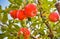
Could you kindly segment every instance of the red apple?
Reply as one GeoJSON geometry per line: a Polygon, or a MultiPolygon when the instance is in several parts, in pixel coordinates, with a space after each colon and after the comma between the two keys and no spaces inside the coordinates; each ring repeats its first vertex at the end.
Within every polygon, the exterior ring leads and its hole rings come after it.
{"type": "Polygon", "coordinates": [[[24,12],[27,17],[33,17],[37,15],[37,9],[35,4],[27,4],[25,7],[24,12]]]}
{"type": "Polygon", "coordinates": [[[50,12],[49,19],[49,20],[53,22],[57,22],[59,19],[59,14],[58,16],[57,12],[52,12],[51,14],[50,12]]]}
{"type": "Polygon", "coordinates": [[[17,14],[17,18],[20,20],[22,20],[26,18],[25,13],[24,15],[24,10],[18,10],[17,14]]]}
{"type": "Polygon", "coordinates": [[[11,17],[15,18],[13,19],[17,18],[17,11],[19,10],[11,10],[10,13],[11,17]]]}

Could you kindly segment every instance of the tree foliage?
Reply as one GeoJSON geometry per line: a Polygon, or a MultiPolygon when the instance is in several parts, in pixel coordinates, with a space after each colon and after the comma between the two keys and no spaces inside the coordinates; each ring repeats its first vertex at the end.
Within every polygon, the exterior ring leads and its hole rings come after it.
{"type": "Polygon", "coordinates": [[[23,37],[21,34],[19,38],[18,36],[18,32],[21,27],[24,27],[29,29],[30,31],[30,38],[28,39],[59,39],[60,37],[60,20],[56,22],[51,22],[48,18],[48,17],[50,13],[51,12],[52,12],[56,11],[56,7],[55,6],[56,0],[51,1],[45,0],[37,0],[39,1],[31,0],[7,0],[11,3],[10,4],[7,9],[7,6],[4,11],[3,9],[2,11],[2,7],[0,5],[0,31],[2,31],[2,33],[0,33],[0,39],[2,39],[6,37],[8,37],[8,39],[20,39],[18,38],[23,39],[23,37]],[[23,9],[25,5],[26,6],[28,3],[35,3],[37,7],[38,11],[37,16],[30,18],[29,18],[22,20],[15,19],[11,18],[13,19],[7,19],[9,18],[8,15],[9,17],[9,12],[12,10],[18,10],[16,9],[20,10],[18,9],[23,9]]]}

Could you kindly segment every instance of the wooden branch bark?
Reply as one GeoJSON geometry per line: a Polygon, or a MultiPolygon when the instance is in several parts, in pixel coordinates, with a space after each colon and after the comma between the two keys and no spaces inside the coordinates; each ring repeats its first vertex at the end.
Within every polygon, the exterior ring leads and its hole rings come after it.
{"type": "Polygon", "coordinates": [[[55,4],[55,5],[60,15],[60,1],[55,4]]]}
{"type": "MultiPolygon", "coordinates": [[[[49,30],[49,34],[48,37],[51,37],[49,38],[53,39],[54,36],[49,24],[47,20],[47,22],[43,21],[49,30]]],[[[43,14],[40,12],[41,14],[40,15],[42,19],[45,18],[41,15],[43,14]]]]}
{"type": "MultiPolygon", "coordinates": [[[[45,23],[45,24],[49,30],[49,35],[47,36],[51,38],[49,39],[53,39],[54,36],[49,24],[47,20],[47,22],[44,21],[42,22],[45,23]]],[[[42,10],[40,10],[40,15],[42,19],[43,20],[44,18],[44,16],[42,16],[43,12],[41,11],[43,11],[42,7],[38,8],[42,10]]],[[[40,5],[41,4],[38,0],[38,4],[40,5]]]]}

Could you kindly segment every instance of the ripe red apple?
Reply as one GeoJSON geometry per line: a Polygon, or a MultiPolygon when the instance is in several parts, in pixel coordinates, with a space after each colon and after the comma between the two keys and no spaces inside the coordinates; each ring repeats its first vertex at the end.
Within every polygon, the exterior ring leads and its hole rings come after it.
{"type": "Polygon", "coordinates": [[[49,19],[49,20],[53,22],[57,22],[59,19],[59,14],[58,16],[57,12],[52,12],[51,14],[50,12],[49,19]]]}
{"type": "Polygon", "coordinates": [[[26,16],[29,17],[33,17],[37,15],[37,9],[35,4],[27,4],[25,7],[24,11],[26,16]]]}
{"type": "Polygon", "coordinates": [[[24,39],[28,39],[30,35],[30,31],[26,28],[20,28],[20,30],[18,32],[18,37],[21,33],[22,35],[23,33],[24,39]]]}
{"type": "Polygon", "coordinates": [[[17,14],[17,18],[20,20],[22,20],[26,18],[25,13],[24,15],[24,10],[18,10],[17,14]]]}
{"type": "Polygon", "coordinates": [[[17,18],[17,11],[19,10],[11,10],[10,13],[11,17],[15,18],[13,19],[17,18]]]}

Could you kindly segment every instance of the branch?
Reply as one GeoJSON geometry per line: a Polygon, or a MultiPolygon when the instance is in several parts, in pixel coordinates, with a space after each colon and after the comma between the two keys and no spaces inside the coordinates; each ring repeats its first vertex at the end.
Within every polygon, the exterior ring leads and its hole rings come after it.
{"type": "Polygon", "coordinates": [[[53,39],[54,36],[52,31],[48,22],[45,22],[45,24],[48,28],[50,32],[48,36],[52,39],[53,39]]]}
{"type": "MultiPolygon", "coordinates": [[[[53,39],[54,36],[49,24],[47,20],[47,22],[45,22],[46,19],[42,22],[44,23],[45,23],[45,24],[48,28],[50,32],[49,33],[48,37],[50,37],[50,39],[53,39]]],[[[40,15],[43,21],[44,17],[43,15],[42,17],[43,11],[42,13],[43,10],[41,6],[40,9],[40,15]]],[[[41,4],[38,0],[38,4],[40,5],[41,4]]]]}
{"type": "MultiPolygon", "coordinates": [[[[54,36],[49,24],[47,20],[47,22],[43,21],[43,24],[44,22],[45,24],[48,28],[50,32],[48,36],[52,39],[53,39],[54,36]]],[[[42,19],[43,20],[44,18],[42,15],[41,11],[40,10],[40,15],[42,19]]]]}
{"type": "MultiPolygon", "coordinates": [[[[48,36],[52,39],[53,39],[53,35],[54,36],[49,24],[47,20],[47,22],[43,21],[43,24],[44,22],[45,24],[48,28],[50,32],[48,36]]],[[[41,11],[40,14],[40,15],[42,19],[43,20],[44,18],[42,15],[41,11]]]]}
{"type": "Polygon", "coordinates": [[[60,15],[60,1],[58,1],[55,5],[60,15]]]}

